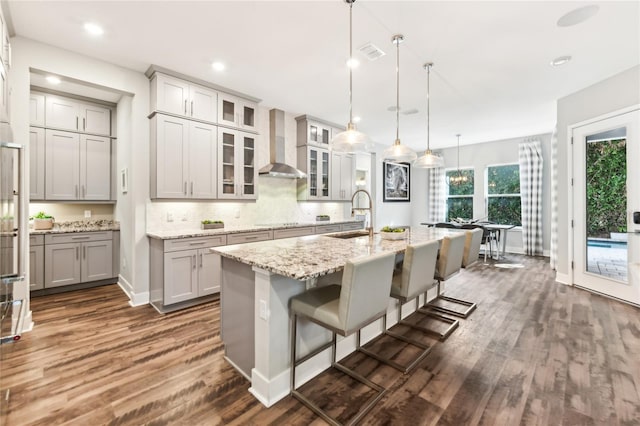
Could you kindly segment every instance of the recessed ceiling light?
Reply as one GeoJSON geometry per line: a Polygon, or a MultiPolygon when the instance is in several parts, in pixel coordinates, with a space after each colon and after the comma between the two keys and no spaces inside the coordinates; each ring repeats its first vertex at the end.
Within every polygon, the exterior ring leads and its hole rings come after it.
{"type": "Polygon", "coordinates": [[[217,61],[211,64],[212,68],[216,71],[223,71],[225,68],[225,64],[221,62],[217,61]]]}
{"type": "Polygon", "coordinates": [[[347,65],[348,67],[353,69],[357,68],[360,64],[358,60],[356,58],[352,58],[348,60],[347,61],[347,65]]]}
{"type": "Polygon", "coordinates": [[[550,62],[550,65],[555,67],[563,65],[569,62],[572,58],[571,56],[567,55],[565,56],[561,56],[554,59],[550,62]]]}
{"type": "Polygon", "coordinates": [[[562,16],[557,22],[557,26],[562,27],[567,27],[579,24],[587,20],[596,14],[599,10],[599,6],[595,5],[590,5],[578,8],[571,11],[562,16]]]}
{"type": "Polygon", "coordinates": [[[95,23],[88,22],[84,24],[84,29],[90,34],[94,36],[99,36],[103,34],[104,32],[103,28],[95,23]]]}
{"type": "Polygon", "coordinates": [[[361,121],[361,117],[359,116],[354,116],[352,120],[355,123],[357,123],[361,121]]]}
{"type": "Polygon", "coordinates": [[[61,83],[61,79],[55,76],[47,76],[46,79],[50,84],[57,85],[61,83]]]}

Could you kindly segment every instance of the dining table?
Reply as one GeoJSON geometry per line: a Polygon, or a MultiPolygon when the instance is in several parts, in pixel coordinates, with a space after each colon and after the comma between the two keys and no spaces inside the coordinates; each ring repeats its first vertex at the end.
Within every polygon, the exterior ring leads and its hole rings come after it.
{"type": "Polygon", "coordinates": [[[497,251],[495,259],[498,260],[505,257],[507,237],[509,230],[513,229],[517,225],[511,224],[481,223],[482,222],[457,222],[423,222],[420,224],[429,227],[435,227],[439,223],[446,223],[456,228],[461,228],[465,225],[477,225],[492,233],[497,243],[497,251]]]}

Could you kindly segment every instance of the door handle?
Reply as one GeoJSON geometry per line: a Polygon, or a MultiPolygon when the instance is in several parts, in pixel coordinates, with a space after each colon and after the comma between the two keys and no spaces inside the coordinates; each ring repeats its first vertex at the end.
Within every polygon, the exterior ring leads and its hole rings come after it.
{"type": "Polygon", "coordinates": [[[83,246],[83,259],[86,259],[86,246],[83,246]]]}
{"type": "Polygon", "coordinates": [[[185,98],[184,103],[184,114],[187,115],[187,101],[185,98]]]}
{"type": "Polygon", "coordinates": [[[76,129],[79,130],[79,118],[80,117],[76,116],[76,129]]]}
{"type": "Polygon", "coordinates": [[[200,253],[200,268],[204,267],[203,266],[203,255],[204,254],[200,253]]]}
{"type": "Polygon", "coordinates": [[[193,195],[194,186],[194,182],[192,181],[191,183],[190,194],[193,195]]]}
{"type": "Polygon", "coordinates": [[[187,183],[185,180],[184,185],[184,194],[187,195],[187,183]]]}
{"type": "Polygon", "coordinates": [[[76,246],[76,260],[80,259],[79,258],[79,246],[76,246]]]}
{"type": "Polygon", "coordinates": [[[82,194],[82,198],[85,198],[86,196],[86,190],[85,185],[82,185],[81,188],[82,194]]]}
{"type": "Polygon", "coordinates": [[[194,102],[192,99],[191,104],[191,116],[193,116],[194,112],[194,102]]]}
{"type": "Polygon", "coordinates": [[[75,185],[75,189],[74,194],[75,192],[75,197],[76,199],[79,198],[78,195],[78,185],[75,185]]]}
{"type": "Polygon", "coordinates": [[[87,119],[83,118],[83,130],[86,130],[86,120],[87,119]]]}
{"type": "Polygon", "coordinates": [[[194,253],[193,258],[193,269],[196,269],[196,256],[194,253]]]}

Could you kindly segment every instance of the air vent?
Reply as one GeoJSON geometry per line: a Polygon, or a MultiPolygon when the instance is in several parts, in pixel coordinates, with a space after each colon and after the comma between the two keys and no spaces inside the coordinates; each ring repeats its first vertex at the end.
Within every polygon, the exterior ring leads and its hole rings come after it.
{"type": "Polygon", "coordinates": [[[358,49],[369,61],[374,61],[385,55],[385,52],[378,47],[371,43],[367,43],[358,49]]]}

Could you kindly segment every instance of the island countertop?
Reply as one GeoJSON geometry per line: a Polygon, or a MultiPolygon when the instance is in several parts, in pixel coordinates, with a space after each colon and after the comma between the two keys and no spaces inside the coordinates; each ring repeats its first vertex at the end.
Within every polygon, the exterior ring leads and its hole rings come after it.
{"type": "Polygon", "coordinates": [[[383,252],[403,253],[408,244],[442,239],[445,235],[459,234],[459,230],[440,228],[419,228],[411,231],[406,239],[398,240],[383,240],[380,234],[375,234],[372,240],[367,236],[345,239],[337,238],[325,235],[316,235],[233,245],[211,248],[210,250],[225,257],[287,277],[302,281],[339,271],[344,268],[345,260],[383,252]]]}

